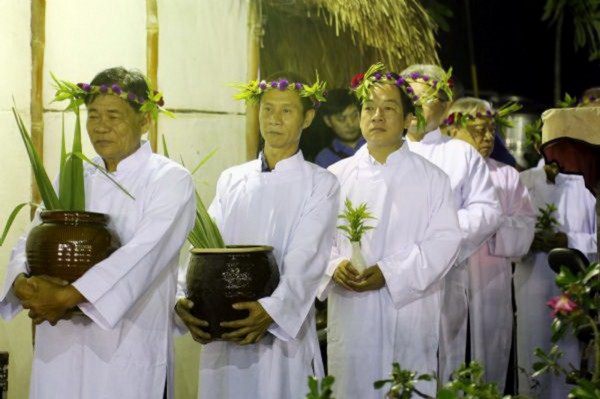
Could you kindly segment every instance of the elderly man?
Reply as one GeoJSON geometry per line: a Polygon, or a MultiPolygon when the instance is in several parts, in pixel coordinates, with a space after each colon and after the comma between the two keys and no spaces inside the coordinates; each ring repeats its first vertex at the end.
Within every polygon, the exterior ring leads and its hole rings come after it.
{"type": "Polygon", "coordinates": [[[444,295],[440,335],[439,364],[439,376],[442,382],[447,382],[452,372],[465,362],[467,339],[468,297],[468,282],[467,259],[481,247],[495,232],[500,224],[501,208],[488,168],[484,160],[473,147],[464,142],[442,135],[440,128],[451,100],[445,91],[439,89],[447,79],[447,75],[441,67],[433,65],[413,65],[404,70],[401,75],[409,82],[412,93],[420,98],[429,98],[422,106],[423,112],[424,126],[420,126],[414,121],[409,128],[406,143],[411,151],[422,156],[443,170],[449,176],[459,220],[463,240],[457,262],[445,278],[444,295]]]}
{"type": "Polygon", "coordinates": [[[152,101],[144,75],[121,68],[111,68],[99,73],[90,84],[81,85],[88,111],[87,128],[90,139],[99,156],[94,163],[104,164],[111,177],[127,190],[136,200],[129,197],[94,167],[85,166],[86,211],[108,214],[112,220],[110,226],[119,236],[122,246],[106,259],[98,263],[72,284],[65,284],[43,277],[29,277],[24,247],[27,236],[22,237],[14,249],[0,297],[0,312],[4,318],[11,318],[25,306],[37,326],[30,392],[30,398],[58,399],[105,398],[163,398],[172,356],[171,314],[174,305],[179,250],[194,222],[195,209],[193,181],[185,169],[163,157],[152,153],[149,143],[140,138],[149,128],[150,114],[142,111],[142,102],[152,101]],[[68,310],[76,306],[84,313],[65,320],[68,310]]]}

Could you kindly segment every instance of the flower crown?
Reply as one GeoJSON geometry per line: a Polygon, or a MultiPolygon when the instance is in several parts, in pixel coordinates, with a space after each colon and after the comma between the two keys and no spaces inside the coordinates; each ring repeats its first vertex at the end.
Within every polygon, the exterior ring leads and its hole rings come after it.
{"type": "Polygon", "coordinates": [[[265,92],[276,89],[281,91],[290,90],[295,92],[301,97],[310,99],[314,107],[317,108],[324,102],[326,102],[326,82],[320,81],[317,73],[315,84],[310,85],[299,82],[290,82],[286,79],[275,80],[268,82],[265,80],[254,80],[247,83],[234,84],[233,86],[240,91],[233,97],[238,100],[243,100],[247,103],[257,103],[265,92]]]}
{"type": "Polygon", "coordinates": [[[513,127],[513,123],[508,118],[508,116],[522,108],[522,105],[516,102],[510,102],[505,104],[496,111],[477,112],[474,114],[456,112],[449,114],[443,123],[447,126],[457,126],[464,127],[478,119],[488,119],[492,120],[501,133],[507,128],[513,127]]]}
{"type": "Polygon", "coordinates": [[[571,96],[566,92],[563,100],[559,101],[558,105],[561,108],[579,107],[600,101],[600,98],[593,95],[586,95],[579,99],[577,97],[571,96]]]}
{"type": "Polygon", "coordinates": [[[118,84],[106,85],[92,85],[85,83],[74,84],[67,81],[59,80],[52,74],[56,91],[54,102],[58,101],[69,100],[68,110],[76,111],[82,105],[92,96],[103,94],[111,94],[119,97],[126,101],[140,105],[140,112],[149,113],[155,121],[158,117],[159,113],[163,113],[171,118],[175,116],[164,108],[164,97],[161,92],[154,90],[148,90],[147,97],[139,96],[132,92],[124,91],[118,84]]]}
{"type": "Polygon", "coordinates": [[[422,105],[436,98],[441,90],[452,100],[452,82],[451,77],[452,71],[451,67],[441,80],[437,80],[427,75],[416,72],[401,76],[395,73],[391,72],[384,73],[385,67],[383,63],[376,63],[369,68],[365,73],[356,74],[351,81],[351,88],[354,92],[357,98],[363,103],[368,100],[370,91],[373,85],[379,83],[388,83],[393,84],[403,91],[413,103],[417,120],[417,129],[421,130],[426,126],[426,121],[423,115],[422,105]],[[430,88],[425,93],[420,96],[416,95],[410,84],[415,82],[424,83],[430,88]]]}

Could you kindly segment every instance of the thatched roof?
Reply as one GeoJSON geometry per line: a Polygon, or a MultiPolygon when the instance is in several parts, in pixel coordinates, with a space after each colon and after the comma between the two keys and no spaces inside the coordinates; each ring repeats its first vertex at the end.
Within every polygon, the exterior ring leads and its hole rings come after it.
{"type": "Polygon", "coordinates": [[[392,70],[399,71],[412,63],[438,63],[434,33],[436,29],[435,23],[417,0],[262,0],[262,13],[265,32],[261,52],[261,75],[265,76],[277,70],[291,70],[299,72],[312,80],[316,68],[322,78],[330,82],[330,87],[344,87],[355,73],[363,71],[374,62],[382,61],[392,70]]]}

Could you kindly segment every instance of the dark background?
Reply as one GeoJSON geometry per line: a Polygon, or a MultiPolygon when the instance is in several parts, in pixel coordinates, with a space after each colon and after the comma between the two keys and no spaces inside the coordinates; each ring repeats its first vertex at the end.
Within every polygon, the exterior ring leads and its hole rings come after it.
{"type": "MultiPolygon", "coordinates": [[[[554,55],[555,29],[546,21],[541,21],[545,0],[469,0],[479,85],[481,96],[485,97],[486,92],[493,92],[501,96],[514,95],[525,97],[548,107],[553,105],[554,55]]],[[[454,76],[463,83],[467,92],[472,88],[468,47],[465,0],[439,0],[439,2],[451,9],[454,15],[448,19],[450,31],[438,31],[439,57],[444,67],[453,66],[454,76]]],[[[562,80],[561,99],[566,92],[579,98],[586,88],[600,85],[600,61],[590,62],[588,49],[580,49],[575,53],[573,40],[574,32],[572,16],[566,15],[562,35],[562,80]]]]}

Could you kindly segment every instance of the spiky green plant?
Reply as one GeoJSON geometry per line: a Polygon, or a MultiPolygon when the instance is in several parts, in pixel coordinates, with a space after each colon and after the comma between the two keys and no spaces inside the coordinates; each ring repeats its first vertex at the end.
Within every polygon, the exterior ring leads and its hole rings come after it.
{"type": "MultiPolygon", "coordinates": [[[[53,101],[70,100],[67,109],[75,113],[76,118],[74,135],[71,152],[66,151],[64,124],[64,115],[62,126],[61,151],[57,193],[47,173],[42,160],[34,146],[29,132],[15,106],[12,107],[12,112],[29,158],[35,180],[45,209],[50,210],[85,211],[85,191],[83,167],[83,161],[87,162],[94,166],[126,194],[133,199],[135,198],[115,181],[105,169],[94,163],[82,154],[81,125],[79,108],[84,100],[70,96],[73,84],[59,80],[52,74],[57,91],[53,101]]],[[[1,247],[16,217],[25,205],[31,204],[26,202],[16,206],[9,216],[0,240],[1,247]]]]}
{"type": "Polygon", "coordinates": [[[539,230],[544,231],[554,232],[555,228],[559,226],[559,223],[557,219],[553,217],[553,213],[557,211],[555,204],[551,203],[546,203],[545,208],[539,208],[539,214],[538,214],[535,227],[539,230]]]}
{"type": "MultiPolygon", "coordinates": [[[[195,190],[196,202],[196,215],[194,225],[187,238],[191,245],[196,248],[225,248],[224,240],[214,220],[209,214],[199,194],[197,189],[195,190]]],[[[201,160],[191,172],[192,176],[216,153],[217,149],[215,149],[201,160]]],[[[163,152],[166,157],[170,157],[166,141],[164,135],[162,136],[163,152]]],[[[183,160],[181,165],[185,166],[183,160]]]]}
{"type": "Polygon", "coordinates": [[[333,376],[326,376],[321,379],[319,384],[319,378],[312,376],[308,377],[309,392],[306,396],[306,399],[333,399],[333,394],[332,387],[334,383],[335,379],[333,376]]]}
{"type": "Polygon", "coordinates": [[[364,233],[369,230],[374,229],[374,226],[369,226],[365,224],[368,219],[376,220],[368,210],[366,203],[362,203],[355,208],[349,198],[346,198],[344,212],[337,217],[344,220],[345,220],[347,224],[337,226],[337,228],[345,232],[348,239],[352,242],[360,242],[361,239],[364,233]]]}

